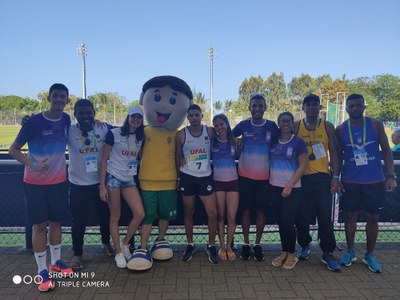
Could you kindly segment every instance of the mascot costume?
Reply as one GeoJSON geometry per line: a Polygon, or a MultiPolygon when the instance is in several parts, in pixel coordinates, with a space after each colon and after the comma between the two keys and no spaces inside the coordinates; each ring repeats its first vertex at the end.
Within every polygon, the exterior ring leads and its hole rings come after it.
{"type": "Polygon", "coordinates": [[[139,104],[143,105],[145,117],[149,125],[145,129],[145,140],[139,174],[139,179],[142,190],[142,199],[145,211],[145,217],[142,224],[141,235],[141,241],[142,247],[134,252],[127,265],[128,269],[139,271],[147,270],[152,267],[153,260],[167,260],[173,257],[173,252],[169,244],[164,238],[169,225],[169,221],[177,218],[177,173],[175,163],[175,135],[185,119],[189,105],[192,104],[193,95],[189,86],[182,79],[172,76],[158,76],[147,81],[143,86],[139,104]],[[158,219],[158,235],[149,252],[147,246],[153,222],[158,219]]]}

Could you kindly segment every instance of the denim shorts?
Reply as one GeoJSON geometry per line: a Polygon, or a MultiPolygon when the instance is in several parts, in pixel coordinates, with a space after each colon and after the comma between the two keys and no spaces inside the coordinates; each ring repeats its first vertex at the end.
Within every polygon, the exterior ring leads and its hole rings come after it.
{"type": "Polygon", "coordinates": [[[114,176],[112,174],[106,173],[106,185],[113,188],[120,188],[122,189],[126,188],[135,187],[136,185],[136,184],[132,175],[132,180],[128,181],[122,181],[118,179],[114,176]]]}

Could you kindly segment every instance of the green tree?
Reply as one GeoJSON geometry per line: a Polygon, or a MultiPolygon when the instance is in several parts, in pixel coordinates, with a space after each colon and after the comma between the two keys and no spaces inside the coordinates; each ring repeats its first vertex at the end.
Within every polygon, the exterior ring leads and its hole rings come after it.
{"type": "Polygon", "coordinates": [[[400,118],[400,78],[396,76],[389,74],[384,74],[382,75],[378,75],[373,78],[374,82],[372,90],[376,100],[382,105],[381,114],[381,119],[387,121],[398,121],[400,118]]]}
{"type": "Polygon", "coordinates": [[[280,112],[288,109],[287,105],[289,103],[287,95],[286,83],[284,77],[283,73],[278,74],[274,72],[266,80],[264,86],[265,86],[264,93],[267,97],[267,104],[270,111],[275,112],[280,112]]]}
{"type": "Polygon", "coordinates": [[[301,74],[300,77],[293,77],[290,83],[288,83],[288,92],[289,96],[293,103],[293,105],[300,107],[305,96],[306,96],[311,93],[315,94],[319,92],[317,89],[317,85],[315,81],[310,75],[306,74],[301,74]]]}

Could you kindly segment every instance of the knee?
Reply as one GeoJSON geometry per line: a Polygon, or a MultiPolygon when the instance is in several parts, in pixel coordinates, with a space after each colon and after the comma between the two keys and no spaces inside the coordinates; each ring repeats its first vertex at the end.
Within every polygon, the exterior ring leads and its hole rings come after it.
{"type": "Polygon", "coordinates": [[[185,217],[193,217],[195,211],[194,207],[185,207],[184,209],[184,213],[185,217]]]}
{"type": "Polygon", "coordinates": [[[37,233],[45,233],[47,229],[47,223],[43,223],[39,224],[35,224],[32,226],[32,230],[37,233]]]}
{"type": "Polygon", "coordinates": [[[218,213],[216,209],[212,209],[207,211],[207,215],[209,219],[214,219],[214,218],[216,219],[218,215],[218,213]]]}
{"type": "Polygon", "coordinates": [[[141,212],[137,212],[134,216],[136,218],[141,222],[142,222],[145,216],[145,212],[143,211],[139,211],[141,212]]]}
{"type": "Polygon", "coordinates": [[[117,224],[117,226],[120,219],[120,214],[114,214],[110,216],[110,224],[113,225],[117,224]]]}

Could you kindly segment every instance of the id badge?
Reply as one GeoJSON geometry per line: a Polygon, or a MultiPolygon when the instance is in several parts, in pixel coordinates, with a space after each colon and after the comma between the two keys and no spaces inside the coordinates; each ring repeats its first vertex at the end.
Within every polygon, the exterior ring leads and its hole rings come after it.
{"type": "Polygon", "coordinates": [[[128,162],[128,175],[133,175],[133,176],[137,175],[137,170],[138,162],[135,160],[133,160],[128,162]]]}
{"type": "Polygon", "coordinates": [[[85,159],[85,165],[86,171],[87,173],[92,172],[96,172],[98,171],[97,162],[96,156],[86,156],[85,159]]]}
{"type": "Polygon", "coordinates": [[[324,148],[322,143],[319,143],[312,145],[313,152],[314,154],[316,159],[319,159],[327,156],[327,155],[324,148]]]}
{"type": "Polygon", "coordinates": [[[353,150],[353,153],[355,161],[356,166],[368,165],[368,156],[366,151],[364,150],[353,150]]]}

